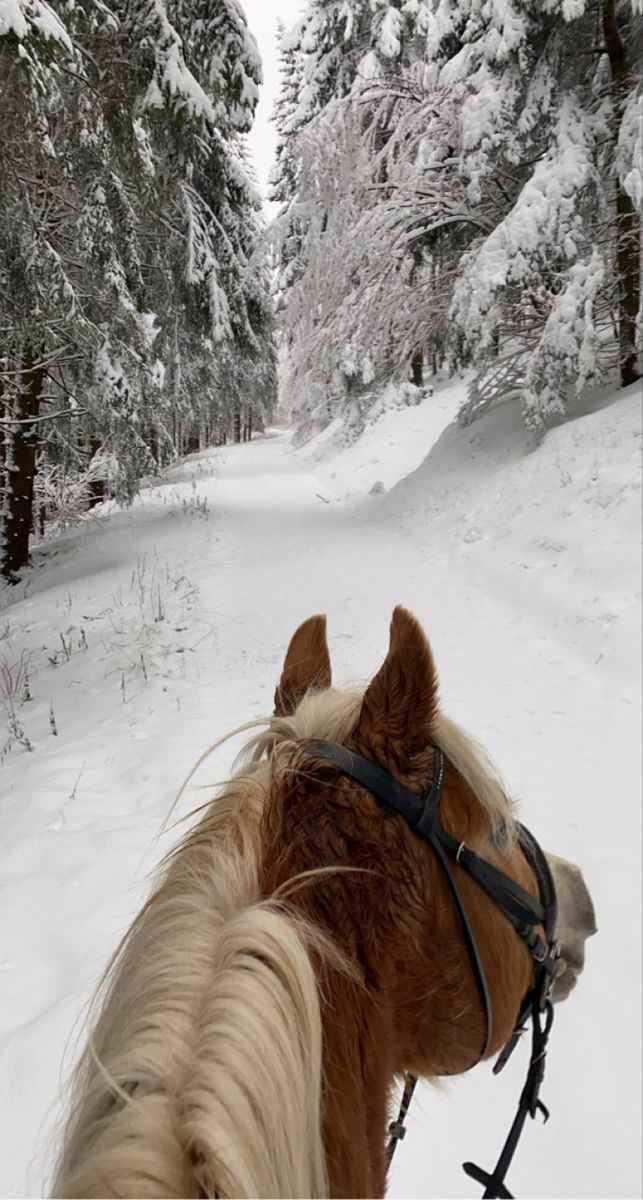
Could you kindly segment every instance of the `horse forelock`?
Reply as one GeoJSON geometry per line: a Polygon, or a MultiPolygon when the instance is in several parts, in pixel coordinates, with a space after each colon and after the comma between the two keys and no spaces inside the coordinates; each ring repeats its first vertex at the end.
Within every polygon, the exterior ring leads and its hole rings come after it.
{"type": "Polygon", "coordinates": [[[291,715],[267,717],[263,723],[266,727],[252,737],[236,758],[242,773],[250,764],[255,763],[268,756],[275,749],[286,744],[303,742],[312,739],[344,744],[349,740],[357,722],[363,698],[362,692],[340,690],[331,687],[322,691],[309,691],[291,715]]]}

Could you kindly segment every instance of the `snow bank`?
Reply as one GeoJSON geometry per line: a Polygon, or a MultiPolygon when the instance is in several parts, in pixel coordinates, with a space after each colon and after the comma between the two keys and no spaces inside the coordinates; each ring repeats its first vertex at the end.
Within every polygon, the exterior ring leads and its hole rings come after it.
{"type": "Polygon", "coordinates": [[[393,385],[386,389],[379,403],[374,406],[371,417],[362,434],[354,443],[346,445],[345,423],[339,417],[296,452],[303,463],[311,464],[329,496],[337,500],[369,490],[380,481],[387,490],[414,470],[423,461],[444,428],[453,421],[466,398],[468,384],[464,380],[437,382],[434,394],[426,397],[418,404],[411,404],[403,386],[393,385]]]}

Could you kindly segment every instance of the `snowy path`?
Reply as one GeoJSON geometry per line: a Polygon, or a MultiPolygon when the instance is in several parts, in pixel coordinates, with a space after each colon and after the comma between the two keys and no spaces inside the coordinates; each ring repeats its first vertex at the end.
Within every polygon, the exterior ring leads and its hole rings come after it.
{"type": "MultiPolygon", "coordinates": [[[[155,839],[180,783],[205,747],[230,728],[269,710],[283,651],[297,623],[315,611],[327,611],[336,682],[363,682],[376,670],[385,652],[391,609],[401,601],[421,618],[433,643],[446,709],[482,738],[522,801],[522,814],[547,847],[580,861],[595,897],[601,935],[589,946],[589,968],[581,989],[558,1014],[544,1098],[554,1112],[548,1128],[529,1128],[509,1181],[520,1196],[638,1196],[639,1080],[638,877],[640,872],[638,606],[615,574],[625,555],[607,521],[609,487],[623,492],[615,509],[631,503],[619,469],[600,450],[622,415],[586,418],[576,469],[567,429],[521,467],[512,424],[502,415],[470,435],[446,430],[424,466],[389,495],[342,498],[342,483],[291,450],[284,434],[225,449],[186,463],[129,509],[59,538],[28,594],[8,608],[3,653],[13,662],[23,648],[31,654],[32,699],[19,713],[35,752],[13,747],[2,769],[2,916],[0,962],[0,1195],[43,1195],[62,1051],[99,972],[147,889],[146,875],[168,844],[155,839]],[[589,556],[575,552],[575,516],[585,494],[588,454],[599,490],[581,522],[589,556]],[[556,487],[556,503],[570,518],[554,537],[546,522],[556,487]],[[525,486],[526,472],[541,469],[540,494],[525,486]],[[570,485],[557,478],[562,454],[570,485]],[[51,736],[51,703],[59,735],[51,736]]],[[[508,1128],[523,1080],[518,1062],[496,1081],[486,1066],[437,1092],[425,1088],[396,1161],[391,1195],[463,1197],[479,1193],[458,1167],[464,1157],[491,1166],[508,1128]]],[[[227,750],[199,774],[200,782],[220,777],[231,761],[227,750]]],[[[182,811],[202,799],[192,792],[182,811]]]]}

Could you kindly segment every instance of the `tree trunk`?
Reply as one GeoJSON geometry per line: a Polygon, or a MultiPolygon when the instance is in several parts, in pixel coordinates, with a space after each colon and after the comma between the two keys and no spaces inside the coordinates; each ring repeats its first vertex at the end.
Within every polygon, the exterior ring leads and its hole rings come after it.
{"type": "Polygon", "coordinates": [[[423,377],[424,357],[422,349],[418,349],[413,355],[411,362],[410,380],[416,387],[422,387],[423,383],[423,377]]]}
{"type": "Polygon", "coordinates": [[[241,412],[235,412],[233,422],[233,439],[236,444],[241,442],[241,412]]]}
{"type": "MultiPolygon", "coordinates": [[[[6,478],[6,453],[8,434],[5,430],[4,426],[0,424],[0,512],[3,512],[4,500],[4,493],[6,478]]],[[[7,415],[3,398],[4,387],[2,379],[0,377],[0,419],[4,420],[7,415]]]]}
{"type": "Polygon", "coordinates": [[[37,434],[35,425],[29,423],[29,419],[38,417],[44,374],[43,368],[34,368],[34,355],[29,350],[24,360],[26,372],[20,376],[21,386],[13,415],[17,422],[9,433],[6,491],[4,510],[4,522],[1,573],[8,581],[15,582],[17,573],[29,562],[29,537],[33,522],[33,493],[36,467],[37,434]]]}
{"type": "Polygon", "coordinates": [[[158,466],[159,462],[159,440],[157,428],[153,425],[151,425],[149,431],[149,438],[148,442],[150,453],[158,466]]]}
{"type": "MultiPolygon", "coordinates": [[[[104,501],[105,497],[105,480],[101,478],[90,479],[88,486],[88,508],[91,509],[104,501]]],[[[96,438],[91,438],[89,448],[92,459],[101,447],[101,441],[96,438]]]]}
{"type": "MultiPolygon", "coordinates": [[[[620,180],[615,179],[617,228],[616,232],[619,306],[619,339],[621,386],[627,386],[640,378],[640,372],[637,368],[636,323],[640,299],[640,230],[636,213],[631,198],[623,189],[620,180]]],[[[603,11],[603,26],[613,85],[613,107],[615,122],[615,143],[618,138],[625,104],[629,70],[625,48],[618,25],[614,0],[604,0],[603,11]]]]}
{"type": "MultiPolygon", "coordinates": [[[[411,359],[410,370],[410,381],[417,387],[423,387],[424,352],[421,346],[414,353],[411,359]]],[[[414,287],[416,283],[417,275],[420,264],[422,260],[422,254],[421,245],[416,244],[412,251],[413,255],[413,261],[409,277],[409,286],[414,287]]]]}

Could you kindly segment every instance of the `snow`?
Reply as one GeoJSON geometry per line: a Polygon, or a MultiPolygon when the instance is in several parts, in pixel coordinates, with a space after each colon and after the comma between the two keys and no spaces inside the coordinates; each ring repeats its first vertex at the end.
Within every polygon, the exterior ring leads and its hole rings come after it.
{"type": "Polygon", "coordinates": [[[634,206],[639,210],[643,201],[643,94],[632,94],[627,102],[620,127],[616,157],[616,169],[625,191],[630,197],[634,206]]]}
{"type": "MultiPolygon", "coordinates": [[[[553,1112],[548,1126],[530,1122],[509,1175],[510,1187],[520,1197],[640,1196],[640,780],[640,405],[637,390],[595,395],[529,453],[516,404],[498,404],[467,430],[453,423],[466,389],[458,380],[414,407],[386,411],[350,446],[339,449],[339,425],[295,453],[286,432],[191,457],[122,512],[106,504],[82,526],[41,547],[26,585],[4,593],[0,653],[11,666],[28,657],[31,699],[17,711],[33,751],[14,744],[3,761],[0,1035],[0,1195],[44,1196],[64,1073],[73,1060],[84,1009],[97,978],[148,889],[149,872],[178,834],[159,835],[179,786],[204,749],[230,728],[268,711],[286,643],[298,622],[315,611],[327,611],[337,682],[368,680],[384,656],[392,607],[402,601],[425,623],[440,670],[444,708],[482,739],[522,802],[521,815],[546,846],[580,863],[595,900],[600,934],[589,943],[586,977],[556,1015],[543,1098],[553,1112]]],[[[478,1197],[480,1188],[460,1172],[465,1157],[491,1167],[508,1130],[523,1081],[524,1049],[497,1080],[487,1064],[436,1089],[424,1087],[412,1106],[409,1135],[397,1151],[390,1189],[392,1197],[478,1197]]],[[[233,753],[227,747],[201,769],[196,783],[209,784],[228,771],[233,753]]],[[[181,800],[179,814],[208,798],[200,789],[181,800]]]]}
{"type": "Polygon", "coordinates": [[[584,114],[572,101],[564,100],[559,113],[556,142],[536,165],[532,176],[523,188],[514,207],[470,257],[469,267],[456,285],[453,314],[463,327],[483,330],[482,345],[489,345],[492,325],[485,327],[485,321],[498,291],[512,283],[518,283],[534,272],[549,246],[555,245],[564,249],[568,258],[572,259],[576,252],[576,243],[582,241],[582,225],[575,201],[576,193],[585,186],[592,172],[589,145],[591,134],[584,114]]]}
{"type": "Polygon", "coordinates": [[[0,37],[12,32],[20,41],[26,39],[34,30],[46,39],[60,42],[71,55],[73,50],[69,35],[53,9],[43,0],[0,0],[0,37]]]}
{"type": "Polygon", "coordinates": [[[379,31],[378,46],[385,58],[394,59],[398,57],[401,51],[403,27],[403,18],[399,10],[389,5],[384,13],[379,31]]]}
{"type": "Polygon", "coordinates": [[[132,128],[137,150],[142,166],[144,173],[151,178],[155,176],[156,170],[151,142],[149,132],[140,118],[136,118],[132,120],[132,128]]]}
{"type": "Polygon", "coordinates": [[[4,35],[9,32],[13,32],[17,38],[22,39],[27,35],[29,29],[23,10],[24,5],[20,0],[3,0],[0,4],[0,35],[4,35]]]}
{"type": "Polygon", "coordinates": [[[163,107],[164,102],[162,89],[167,89],[170,95],[186,107],[191,116],[203,117],[214,125],[217,118],[211,100],[185,62],[181,39],[168,19],[163,0],[153,0],[153,7],[158,23],[160,34],[155,50],[158,79],[151,80],[142,102],[142,109],[163,107]]]}
{"type": "Polygon", "coordinates": [[[369,50],[360,61],[357,71],[357,79],[359,82],[366,81],[371,81],[376,79],[382,74],[382,68],[380,60],[378,56],[374,50],[369,50]]]}
{"type": "Polygon", "coordinates": [[[400,405],[395,405],[395,395],[407,389],[391,387],[384,393],[384,411],[377,421],[369,421],[357,445],[345,445],[345,432],[341,420],[337,419],[297,452],[303,463],[310,463],[323,487],[324,495],[337,499],[369,491],[374,482],[382,482],[387,490],[421,464],[431,446],[446,426],[455,419],[467,388],[458,382],[438,388],[435,396],[418,406],[408,407],[403,398],[400,405]]]}

